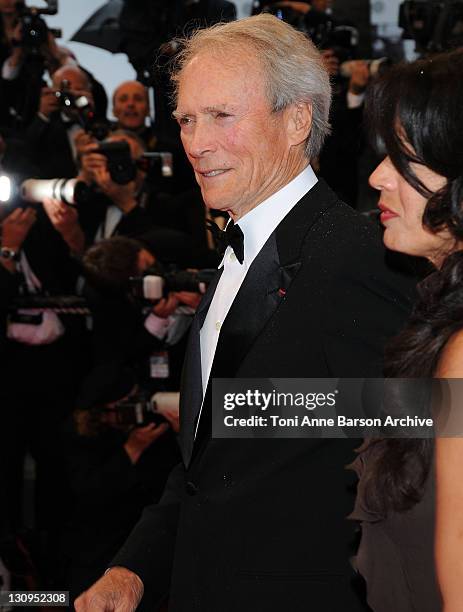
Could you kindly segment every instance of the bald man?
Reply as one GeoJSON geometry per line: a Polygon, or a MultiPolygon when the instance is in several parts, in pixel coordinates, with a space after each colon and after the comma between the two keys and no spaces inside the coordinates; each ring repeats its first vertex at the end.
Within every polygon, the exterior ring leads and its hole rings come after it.
{"type": "Polygon", "coordinates": [[[139,133],[144,131],[146,119],[149,115],[149,104],[148,91],[144,85],[137,81],[132,80],[121,83],[115,90],[113,96],[113,113],[117,121],[117,127],[120,129],[126,129],[139,133]]]}

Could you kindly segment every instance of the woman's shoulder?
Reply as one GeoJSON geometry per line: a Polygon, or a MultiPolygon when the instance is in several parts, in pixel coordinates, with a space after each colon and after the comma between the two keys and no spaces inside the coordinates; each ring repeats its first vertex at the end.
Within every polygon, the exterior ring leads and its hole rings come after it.
{"type": "Polygon", "coordinates": [[[463,329],[460,329],[451,336],[442,350],[435,373],[435,377],[440,378],[463,378],[463,329]]]}

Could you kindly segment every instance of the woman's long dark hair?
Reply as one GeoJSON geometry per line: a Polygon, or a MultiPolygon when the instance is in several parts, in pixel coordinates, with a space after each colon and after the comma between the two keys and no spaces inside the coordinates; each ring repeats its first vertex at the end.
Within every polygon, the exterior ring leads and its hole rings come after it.
{"type": "MultiPolygon", "coordinates": [[[[447,228],[457,241],[463,239],[463,51],[453,51],[409,64],[404,64],[394,67],[374,84],[369,93],[366,110],[369,126],[377,148],[387,154],[398,171],[419,193],[428,199],[423,218],[424,225],[434,233],[447,228]],[[446,185],[434,194],[430,192],[413,171],[411,163],[424,165],[447,179],[446,185]]],[[[444,347],[452,335],[463,327],[463,251],[456,251],[446,258],[439,270],[432,272],[418,287],[418,301],[406,327],[387,347],[385,358],[385,377],[415,378],[433,377],[444,347]]],[[[363,489],[367,506],[372,510],[385,515],[389,510],[406,511],[421,499],[432,462],[433,441],[424,439],[383,439],[366,441],[361,450],[368,450],[368,466],[363,478],[363,489]]]]}

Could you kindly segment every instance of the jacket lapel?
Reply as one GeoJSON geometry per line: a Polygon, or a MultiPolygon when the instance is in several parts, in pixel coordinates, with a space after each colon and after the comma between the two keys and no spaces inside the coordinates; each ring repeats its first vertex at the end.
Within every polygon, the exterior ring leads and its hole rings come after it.
{"type": "Polygon", "coordinates": [[[182,374],[180,400],[180,427],[179,438],[180,446],[185,465],[189,462],[193,448],[196,418],[199,413],[203,399],[200,340],[200,331],[206,316],[218,283],[224,268],[220,268],[212,280],[198,307],[191,326],[182,374]]]}
{"type": "Polygon", "coordinates": [[[320,216],[339,199],[321,179],[290,211],[271,235],[253,262],[223,324],[212,367],[210,378],[231,378],[235,376],[241,364],[257,338],[272,317],[290,289],[291,284],[301,266],[301,253],[304,242],[309,232],[320,216]]]}
{"type": "Polygon", "coordinates": [[[284,298],[286,292],[300,265],[298,261],[292,262],[284,266],[280,265],[275,232],[269,238],[260,252],[253,262],[242,284],[222,327],[211,371],[210,379],[215,378],[230,378],[234,377],[242,361],[254,342],[284,298]]]}

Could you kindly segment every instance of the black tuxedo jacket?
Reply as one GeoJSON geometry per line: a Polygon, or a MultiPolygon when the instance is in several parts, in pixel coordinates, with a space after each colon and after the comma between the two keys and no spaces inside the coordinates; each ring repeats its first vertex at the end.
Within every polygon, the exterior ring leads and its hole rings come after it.
{"type": "MultiPolygon", "coordinates": [[[[202,397],[200,369],[199,334],[217,283],[216,277],[198,310],[192,329],[184,372],[181,411],[181,449],[184,462],[173,471],[161,502],[148,509],[113,562],[135,571],[145,583],[146,609],[153,609],[153,602],[162,597],[170,585],[170,608],[173,612],[282,612],[351,612],[363,609],[351,585],[353,574],[348,561],[353,530],[346,518],[353,505],[348,489],[351,478],[344,466],[352,460],[354,441],[317,439],[307,440],[269,439],[262,440],[212,439],[210,433],[211,409],[210,383],[207,390],[196,440],[193,432],[202,397]]],[[[211,377],[360,377],[381,375],[384,340],[397,332],[409,311],[412,281],[388,268],[378,231],[337,198],[321,180],[285,217],[254,260],[221,329],[211,377]]]]}
{"type": "Polygon", "coordinates": [[[69,126],[63,121],[58,113],[53,113],[49,122],[44,121],[38,116],[35,117],[25,131],[24,138],[31,160],[38,169],[38,174],[41,179],[53,178],[72,178],[76,176],[78,171],[69,141],[67,131],[69,126]]]}

